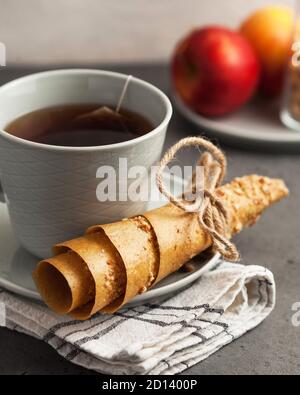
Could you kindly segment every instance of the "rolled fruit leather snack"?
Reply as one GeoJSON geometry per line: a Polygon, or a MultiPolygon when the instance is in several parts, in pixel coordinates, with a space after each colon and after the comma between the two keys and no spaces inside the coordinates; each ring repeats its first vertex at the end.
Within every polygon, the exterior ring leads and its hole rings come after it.
{"type": "MultiPolygon", "coordinates": [[[[110,313],[114,312],[138,294],[144,292],[159,281],[176,270],[193,257],[211,246],[212,241],[208,233],[201,228],[197,213],[188,213],[172,204],[147,212],[142,215],[105,225],[97,225],[89,228],[83,237],[58,244],[54,248],[54,257],[40,262],[33,274],[34,281],[45,302],[55,311],[61,314],[69,314],[78,319],[86,319],[99,311],[110,313]]],[[[283,181],[255,175],[238,178],[216,190],[216,194],[227,206],[229,214],[229,227],[230,235],[237,233],[244,227],[254,224],[264,210],[269,206],[287,195],[288,191],[283,181]]]]}

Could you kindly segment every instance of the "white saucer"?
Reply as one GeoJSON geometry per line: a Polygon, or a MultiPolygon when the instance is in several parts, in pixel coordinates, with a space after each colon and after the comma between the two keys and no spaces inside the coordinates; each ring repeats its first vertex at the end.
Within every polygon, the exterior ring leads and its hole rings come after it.
{"type": "Polygon", "coordinates": [[[256,98],[236,112],[228,116],[219,118],[207,118],[194,112],[185,105],[175,92],[173,92],[173,100],[176,107],[183,116],[202,130],[207,131],[210,135],[239,146],[250,147],[262,147],[268,149],[276,149],[292,151],[300,151],[300,133],[287,128],[280,122],[279,113],[279,103],[256,98]]]}
{"type": "MultiPolygon", "coordinates": [[[[0,203],[0,287],[17,294],[33,299],[41,301],[41,298],[34,285],[31,275],[39,259],[28,252],[20,246],[14,235],[10,221],[7,208],[4,203],[0,203]]],[[[212,269],[216,266],[219,258],[218,253],[215,256],[194,258],[196,270],[191,273],[180,271],[170,275],[150,290],[143,294],[136,296],[128,305],[133,305],[142,304],[151,300],[159,301],[168,297],[186,287],[200,277],[203,273],[212,269]]],[[[159,204],[153,202],[149,204],[149,209],[156,208],[159,204]]],[[[181,188],[180,183],[175,181],[173,190],[176,191],[176,187],[181,188]]]]}

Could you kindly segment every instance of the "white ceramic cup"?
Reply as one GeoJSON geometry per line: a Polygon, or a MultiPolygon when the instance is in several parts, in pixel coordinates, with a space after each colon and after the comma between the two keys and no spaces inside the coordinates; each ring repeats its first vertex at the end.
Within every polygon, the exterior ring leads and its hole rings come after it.
{"type": "Polygon", "coordinates": [[[133,166],[144,166],[148,169],[160,159],[168,124],[172,114],[171,103],[165,94],[151,84],[133,77],[130,82],[122,106],[147,117],[154,125],[154,130],[142,136],[125,142],[103,146],[89,147],[63,147],[40,144],[16,137],[4,131],[5,126],[11,121],[23,114],[39,109],[56,105],[79,103],[98,103],[116,106],[127,76],[119,73],[85,69],[71,69],[42,72],[17,79],[0,87],[0,174],[3,195],[8,207],[13,228],[22,246],[40,258],[50,257],[52,244],[78,236],[90,225],[110,222],[145,211],[147,201],[131,201],[99,202],[95,192],[100,180],[96,178],[97,169],[103,165],[114,166],[118,177],[119,158],[127,158],[129,168],[133,166]]]}

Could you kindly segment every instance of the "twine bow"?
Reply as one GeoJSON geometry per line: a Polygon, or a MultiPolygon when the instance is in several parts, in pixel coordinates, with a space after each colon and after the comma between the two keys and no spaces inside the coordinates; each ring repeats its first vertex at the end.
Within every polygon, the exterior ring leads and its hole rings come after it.
{"type": "Polygon", "coordinates": [[[156,178],[157,185],[161,193],[173,204],[186,212],[193,213],[197,212],[201,227],[211,236],[213,250],[220,253],[225,259],[236,262],[239,258],[239,254],[235,245],[228,239],[228,211],[223,201],[215,195],[215,189],[220,186],[226,173],[227,165],[226,157],[221,150],[212,143],[200,137],[188,137],[179,141],[168,150],[163,157],[160,163],[156,178]],[[174,158],[177,152],[182,148],[189,146],[194,146],[203,148],[207,151],[202,154],[197,163],[197,166],[203,166],[204,170],[204,179],[199,189],[199,184],[196,171],[193,172],[190,188],[194,197],[193,201],[189,201],[184,198],[177,198],[167,190],[163,182],[162,175],[165,168],[174,158]]]}

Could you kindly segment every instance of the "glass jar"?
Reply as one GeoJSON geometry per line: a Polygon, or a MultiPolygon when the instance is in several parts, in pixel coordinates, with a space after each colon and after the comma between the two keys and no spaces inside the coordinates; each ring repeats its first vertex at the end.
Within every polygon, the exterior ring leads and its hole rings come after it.
{"type": "Polygon", "coordinates": [[[287,71],[284,92],[282,104],[280,114],[281,121],[289,128],[300,132],[300,0],[297,0],[297,4],[294,21],[294,29],[292,47],[291,55],[287,67],[287,71]]]}

